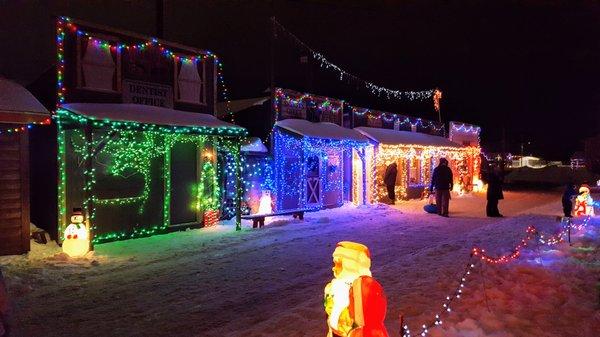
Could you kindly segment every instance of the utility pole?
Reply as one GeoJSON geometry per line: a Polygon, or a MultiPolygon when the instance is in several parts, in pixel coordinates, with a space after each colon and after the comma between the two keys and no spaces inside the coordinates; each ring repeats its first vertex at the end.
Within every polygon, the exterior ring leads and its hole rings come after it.
{"type": "Polygon", "coordinates": [[[156,0],[156,37],[161,39],[164,38],[164,0],[156,0]]]}

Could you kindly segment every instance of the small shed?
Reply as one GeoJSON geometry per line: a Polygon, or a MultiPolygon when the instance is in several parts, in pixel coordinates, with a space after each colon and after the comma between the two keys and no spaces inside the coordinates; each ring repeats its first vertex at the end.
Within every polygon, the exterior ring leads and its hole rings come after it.
{"type": "Polygon", "coordinates": [[[0,78],[0,244],[0,255],[25,254],[30,248],[30,206],[28,130],[32,124],[48,124],[50,120],[50,114],[34,96],[23,87],[16,83],[4,78],[0,78]]]}
{"type": "Polygon", "coordinates": [[[215,211],[222,211],[221,176],[224,170],[217,159],[223,153],[232,154],[233,166],[239,166],[241,139],[246,133],[245,129],[219,120],[213,115],[138,104],[94,103],[70,103],[61,105],[57,112],[58,135],[59,185],[58,189],[59,209],[59,225],[61,229],[66,227],[70,208],[83,207],[91,229],[94,243],[145,236],[185,227],[212,224],[215,211]]]}
{"type": "Polygon", "coordinates": [[[398,166],[398,172],[395,193],[402,198],[420,198],[430,183],[433,169],[437,164],[439,158],[444,157],[449,160],[450,166],[454,174],[455,190],[462,193],[472,191],[479,180],[480,164],[480,148],[475,146],[465,146],[452,141],[447,138],[417,132],[401,131],[388,129],[365,127],[356,127],[355,130],[368,137],[376,146],[375,152],[377,192],[378,200],[385,200],[386,188],[383,183],[383,177],[386,169],[391,163],[396,162],[398,166]]]}
{"type": "MultiPolygon", "coordinates": [[[[274,165],[276,200],[276,207],[278,211],[306,208],[317,209],[340,206],[344,200],[353,200],[354,185],[359,185],[362,191],[366,191],[367,178],[365,160],[365,150],[369,145],[368,139],[355,130],[344,128],[336,124],[328,122],[315,123],[302,119],[287,119],[278,121],[275,125],[274,136],[274,165]],[[351,159],[354,151],[361,159],[362,165],[355,169],[361,172],[361,178],[356,180],[352,173],[351,159]]],[[[363,201],[365,192],[361,192],[363,201]]]]}

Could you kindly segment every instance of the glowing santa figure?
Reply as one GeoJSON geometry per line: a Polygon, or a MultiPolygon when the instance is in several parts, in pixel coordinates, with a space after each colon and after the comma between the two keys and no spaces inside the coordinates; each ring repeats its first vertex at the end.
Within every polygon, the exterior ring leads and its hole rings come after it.
{"type": "Polygon", "coordinates": [[[328,337],[389,337],[384,324],[386,312],[387,302],[382,286],[371,276],[370,267],[371,263],[369,249],[363,244],[347,241],[343,241],[338,243],[333,255],[333,269],[334,279],[325,286],[324,300],[325,310],[327,314],[328,337]]]}
{"type": "Polygon", "coordinates": [[[272,212],[272,203],[271,192],[268,190],[264,190],[259,201],[259,207],[257,215],[258,214],[271,214],[272,212]]]}
{"type": "Polygon", "coordinates": [[[575,207],[573,212],[575,216],[594,216],[594,201],[590,194],[590,189],[588,185],[582,185],[579,190],[579,194],[575,200],[575,207]]]}
{"type": "Polygon", "coordinates": [[[89,249],[89,234],[88,229],[84,223],[84,217],[80,208],[75,208],[71,217],[71,223],[66,228],[63,235],[63,242],[62,246],[63,252],[72,257],[81,257],[88,253],[89,249]]]}

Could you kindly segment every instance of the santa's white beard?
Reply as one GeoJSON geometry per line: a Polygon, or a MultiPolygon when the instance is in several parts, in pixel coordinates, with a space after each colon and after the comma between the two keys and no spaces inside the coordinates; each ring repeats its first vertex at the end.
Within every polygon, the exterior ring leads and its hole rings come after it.
{"type": "Polygon", "coordinates": [[[349,292],[353,280],[349,279],[336,279],[331,280],[331,293],[333,296],[333,307],[330,315],[328,319],[329,326],[333,329],[338,330],[338,321],[341,314],[344,309],[348,307],[350,303],[349,292]]]}

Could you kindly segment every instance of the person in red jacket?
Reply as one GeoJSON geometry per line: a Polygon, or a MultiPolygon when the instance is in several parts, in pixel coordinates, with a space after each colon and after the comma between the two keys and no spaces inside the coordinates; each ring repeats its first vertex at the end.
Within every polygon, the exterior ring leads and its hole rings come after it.
{"type": "Polygon", "coordinates": [[[338,243],[333,254],[334,267],[332,269],[335,278],[325,286],[324,302],[325,310],[327,315],[328,337],[389,337],[384,324],[387,306],[386,296],[381,285],[371,276],[370,267],[371,263],[369,249],[363,244],[347,241],[343,241],[338,243]]]}

